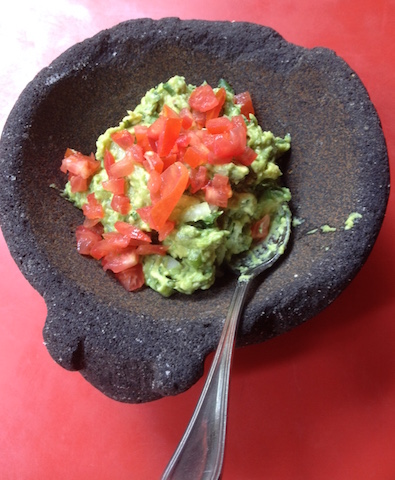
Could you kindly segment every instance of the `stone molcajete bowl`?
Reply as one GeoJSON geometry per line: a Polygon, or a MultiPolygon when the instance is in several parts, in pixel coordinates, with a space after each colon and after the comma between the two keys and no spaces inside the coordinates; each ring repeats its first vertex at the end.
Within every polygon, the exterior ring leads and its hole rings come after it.
{"type": "Polygon", "coordinates": [[[199,84],[205,80],[214,85],[223,77],[238,91],[250,90],[260,124],[277,135],[292,134],[292,152],[283,160],[284,182],[291,190],[293,215],[302,222],[293,229],[292,241],[284,257],[256,287],[244,313],[238,337],[238,346],[261,342],[283,333],[312,317],[332,302],[354,277],[368,256],[381,226],[389,194],[389,173],[386,147],[378,116],[361,81],[345,62],[326,48],[307,49],[290,44],[270,28],[246,23],[228,22],[182,21],[173,18],[156,21],[145,19],[128,21],[72,47],[39,73],[22,93],[8,119],[1,138],[0,173],[1,227],[12,255],[25,276],[44,298],[48,309],[44,332],[45,343],[53,359],[66,369],[77,370],[98,389],[116,400],[133,403],[150,401],[185,391],[202,376],[204,359],[216,347],[236,281],[230,274],[221,279],[208,291],[165,298],[147,288],[137,293],[129,293],[94,261],[78,254],[75,245],[74,229],[82,222],[82,213],[63,198],[53,185],[63,188],[65,176],[58,170],[66,148],[71,147],[86,153],[94,152],[96,138],[110,126],[117,125],[129,109],[133,108],[148,89],[176,74],[184,75],[188,83],[199,84]],[[363,215],[351,229],[345,229],[345,222],[353,211],[363,215]],[[337,230],[323,234],[320,227],[326,224],[337,230]]]}

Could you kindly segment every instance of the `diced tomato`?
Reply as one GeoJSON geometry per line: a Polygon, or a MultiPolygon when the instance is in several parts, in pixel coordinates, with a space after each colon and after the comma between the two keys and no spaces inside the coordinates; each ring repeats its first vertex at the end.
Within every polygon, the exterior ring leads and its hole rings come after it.
{"type": "Polygon", "coordinates": [[[137,144],[134,144],[128,151],[127,153],[130,155],[133,161],[138,163],[142,164],[144,160],[144,152],[142,146],[137,144]]]}
{"type": "Polygon", "coordinates": [[[112,164],[109,168],[109,178],[119,178],[127,176],[132,173],[134,169],[134,165],[132,157],[127,152],[124,157],[120,160],[112,164]]]}
{"type": "Polygon", "coordinates": [[[75,193],[78,192],[83,192],[87,190],[89,185],[89,179],[85,179],[83,178],[79,175],[75,175],[69,174],[69,179],[71,188],[71,192],[75,193]]]}
{"type": "Polygon", "coordinates": [[[82,206],[82,209],[85,216],[90,219],[99,219],[104,217],[104,210],[102,206],[97,200],[94,193],[90,193],[87,197],[88,202],[82,206]]]}
{"type": "Polygon", "coordinates": [[[150,193],[150,197],[153,204],[154,203],[160,199],[160,191],[162,183],[162,179],[160,174],[159,172],[155,170],[151,170],[149,178],[147,184],[148,189],[150,193]]]}
{"type": "Polygon", "coordinates": [[[229,181],[229,177],[219,174],[215,174],[213,178],[204,188],[206,201],[210,204],[225,208],[226,208],[228,203],[228,199],[232,196],[232,190],[229,181]]]}
{"type": "Polygon", "coordinates": [[[143,222],[150,226],[152,222],[151,217],[152,204],[151,206],[142,207],[136,210],[140,217],[143,222]]]}
{"type": "Polygon", "coordinates": [[[167,169],[167,168],[178,160],[178,154],[176,153],[171,153],[171,154],[164,157],[162,157],[163,163],[163,168],[164,170],[167,169]]]}
{"type": "Polygon", "coordinates": [[[211,86],[206,84],[196,88],[191,94],[189,98],[189,104],[191,108],[199,112],[206,112],[212,109],[217,106],[219,102],[211,86]]]}
{"type": "Polygon", "coordinates": [[[67,149],[63,160],[60,168],[63,173],[69,172],[73,175],[77,175],[83,178],[83,179],[87,179],[93,175],[101,166],[100,162],[96,160],[93,154],[89,156],[83,154],[77,151],[71,149],[67,149]]]}
{"type": "Polygon", "coordinates": [[[137,254],[136,247],[130,247],[120,252],[122,253],[111,252],[106,255],[102,258],[102,265],[104,270],[110,270],[116,273],[121,272],[137,265],[139,261],[139,255],[137,254]]]}
{"type": "Polygon", "coordinates": [[[240,125],[236,125],[227,132],[217,134],[212,136],[212,142],[209,148],[213,151],[214,155],[210,160],[209,158],[210,163],[219,164],[225,163],[231,161],[233,158],[243,154],[246,147],[246,130],[240,125]]]}
{"type": "Polygon", "coordinates": [[[172,232],[175,226],[175,222],[170,220],[167,220],[164,225],[158,232],[158,240],[161,242],[172,232]]]}
{"type": "Polygon", "coordinates": [[[270,226],[270,217],[267,213],[263,218],[253,224],[251,228],[251,234],[253,239],[258,239],[262,240],[266,238],[269,232],[270,226]]]}
{"type": "Polygon", "coordinates": [[[193,121],[196,128],[201,129],[205,127],[206,119],[206,113],[204,112],[200,112],[196,110],[193,110],[192,113],[193,121]]]}
{"type": "Polygon", "coordinates": [[[250,93],[247,91],[234,95],[234,99],[235,103],[241,106],[241,114],[245,115],[248,119],[250,114],[255,114],[253,104],[250,93]]]}
{"type": "Polygon", "coordinates": [[[169,247],[164,245],[152,244],[142,244],[137,247],[137,254],[142,255],[153,255],[151,254],[165,255],[169,247]]]}
{"type": "Polygon", "coordinates": [[[125,179],[123,178],[111,178],[108,180],[103,182],[102,184],[104,189],[114,194],[115,195],[124,195],[125,193],[125,179]]]}
{"type": "Polygon", "coordinates": [[[180,118],[180,117],[171,107],[166,104],[164,104],[162,111],[163,116],[168,117],[176,118],[180,118]]]}
{"type": "Polygon", "coordinates": [[[148,126],[142,125],[136,125],[134,128],[135,138],[136,136],[137,145],[141,147],[143,151],[144,152],[150,149],[150,143],[148,137],[148,126]]]}
{"type": "Polygon", "coordinates": [[[215,94],[216,97],[218,101],[218,105],[213,108],[206,113],[206,119],[208,120],[219,117],[222,108],[225,102],[226,98],[226,91],[224,88],[220,88],[215,94]]]}
{"type": "Polygon", "coordinates": [[[175,162],[161,174],[162,182],[160,193],[160,199],[152,207],[150,214],[151,220],[150,227],[158,231],[162,229],[185,190],[188,184],[189,176],[186,166],[180,162],[175,162]]]}
{"type": "Polygon", "coordinates": [[[145,281],[142,265],[139,263],[132,268],[127,269],[115,274],[116,278],[127,291],[134,291],[140,289],[144,285],[145,281]]]}
{"type": "Polygon", "coordinates": [[[149,173],[150,171],[154,170],[159,173],[162,173],[164,166],[163,160],[160,157],[158,153],[151,151],[147,151],[144,155],[144,159],[143,164],[145,168],[149,173]]]}
{"type": "Polygon", "coordinates": [[[121,194],[123,195],[114,195],[111,201],[111,208],[115,211],[123,215],[127,215],[129,212],[131,208],[130,200],[128,196],[121,194]]]}
{"type": "Polygon", "coordinates": [[[218,117],[206,120],[206,127],[209,133],[211,134],[215,134],[222,133],[230,131],[233,125],[231,121],[227,117],[221,116],[223,117],[218,117]]]}
{"type": "Polygon", "coordinates": [[[240,163],[245,166],[250,166],[255,159],[257,158],[258,154],[251,148],[247,146],[243,153],[235,158],[236,162],[240,163]]]}
{"type": "Polygon", "coordinates": [[[181,109],[180,114],[181,119],[182,117],[182,128],[186,130],[190,129],[192,126],[194,121],[193,116],[191,112],[188,108],[184,107],[186,108],[181,109]]]}
{"type": "Polygon", "coordinates": [[[119,253],[129,246],[129,239],[128,237],[117,232],[109,232],[111,233],[103,234],[102,240],[93,246],[90,253],[92,257],[96,259],[100,259],[107,255],[111,253],[119,253]]]}
{"type": "Polygon", "coordinates": [[[86,228],[88,228],[97,233],[101,236],[103,234],[104,230],[104,228],[100,220],[101,219],[93,219],[85,218],[83,224],[86,228]]]}
{"type": "Polygon", "coordinates": [[[127,150],[133,146],[135,142],[135,138],[128,130],[124,129],[116,132],[114,132],[110,135],[112,140],[120,146],[123,150],[127,150]]]}
{"type": "Polygon", "coordinates": [[[208,178],[207,171],[207,167],[206,167],[202,165],[197,168],[191,169],[190,174],[190,190],[192,194],[196,193],[199,190],[206,186],[209,180],[208,178]]]}
{"type": "Polygon", "coordinates": [[[186,150],[183,159],[184,163],[186,163],[193,168],[197,167],[207,162],[208,158],[208,152],[204,149],[197,146],[189,146],[186,150]]]}
{"type": "Polygon", "coordinates": [[[167,117],[165,122],[164,127],[158,139],[158,154],[161,156],[165,156],[169,155],[177,140],[179,136],[181,130],[182,124],[182,119],[178,116],[176,117],[167,117]]]}
{"type": "Polygon", "coordinates": [[[164,129],[166,122],[166,117],[161,116],[153,122],[148,128],[147,133],[148,138],[151,140],[157,141],[158,140],[160,135],[164,129]]]}
{"type": "Polygon", "coordinates": [[[81,225],[77,227],[75,234],[77,242],[77,250],[80,254],[85,255],[90,255],[92,247],[102,240],[101,235],[90,228],[81,225]]]}
{"type": "Polygon", "coordinates": [[[129,239],[138,240],[145,243],[151,243],[151,237],[146,233],[137,227],[133,225],[126,222],[118,221],[114,225],[117,231],[123,235],[128,237],[129,239]]]}
{"type": "Polygon", "coordinates": [[[103,161],[104,163],[104,167],[106,171],[108,176],[110,177],[110,170],[111,166],[115,163],[115,159],[111,152],[107,149],[106,149],[104,153],[104,157],[103,161]]]}

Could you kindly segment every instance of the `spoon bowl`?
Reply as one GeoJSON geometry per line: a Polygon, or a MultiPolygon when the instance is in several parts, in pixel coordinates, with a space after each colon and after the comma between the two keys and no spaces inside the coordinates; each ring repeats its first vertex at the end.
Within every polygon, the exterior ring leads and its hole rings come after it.
{"type": "Polygon", "coordinates": [[[213,362],[209,371],[206,381],[194,412],[183,436],[163,475],[161,480],[183,480],[187,478],[194,480],[218,480],[221,473],[225,448],[227,413],[230,373],[231,364],[235,343],[237,328],[249,288],[254,278],[272,266],[281,256],[284,252],[290,237],[291,229],[291,213],[287,205],[283,204],[279,208],[275,216],[272,220],[268,236],[262,241],[240,256],[230,265],[232,270],[239,273],[238,279],[213,362]]]}

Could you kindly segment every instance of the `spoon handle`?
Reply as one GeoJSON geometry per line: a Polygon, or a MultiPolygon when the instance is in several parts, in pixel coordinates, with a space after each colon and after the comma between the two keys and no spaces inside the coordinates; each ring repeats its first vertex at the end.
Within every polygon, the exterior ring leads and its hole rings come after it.
{"type": "Polygon", "coordinates": [[[226,427],[230,370],[238,323],[245,300],[250,281],[239,280],[235,289],[214,359],[210,369],[202,392],[193,415],[181,440],[163,475],[162,480],[211,480],[219,480],[222,468],[225,445],[226,427]]]}

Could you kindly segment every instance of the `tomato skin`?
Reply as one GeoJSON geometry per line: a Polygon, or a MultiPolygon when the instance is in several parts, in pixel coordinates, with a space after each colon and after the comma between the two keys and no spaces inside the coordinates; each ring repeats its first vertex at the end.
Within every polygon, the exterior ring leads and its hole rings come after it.
{"type": "Polygon", "coordinates": [[[161,255],[165,255],[169,247],[164,245],[152,244],[144,244],[137,246],[137,247],[136,251],[138,255],[151,255],[156,254],[161,255]]]}
{"type": "Polygon", "coordinates": [[[219,117],[221,111],[226,99],[226,91],[222,86],[215,94],[216,97],[218,101],[218,105],[213,108],[206,113],[206,120],[208,120],[219,117]]]}
{"type": "Polygon", "coordinates": [[[117,279],[125,289],[130,292],[140,289],[144,285],[145,281],[142,265],[140,263],[132,267],[115,274],[115,276],[117,279]]]}
{"type": "Polygon", "coordinates": [[[219,102],[211,86],[206,84],[196,88],[191,94],[189,98],[189,105],[195,110],[199,112],[206,112],[218,106],[219,102]]]}
{"type": "Polygon", "coordinates": [[[130,200],[128,196],[122,194],[120,195],[114,195],[111,201],[111,208],[115,211],[123,215],[127,215],[129,212],[131,208],[130,200]]]}
{"type": "Polygon", "coordinates": [[[236,158],[236,162],[240,163],[245,166],[250,166],[257,157],[258,155],[253,149],[247,146],[244,152],[236,158]]]}
{"type": "Polygon", "coordinates": [[[247,91],[234,95],[234,99],[235,103],[241,106],[241,114],[242,114],[248,118],[249,118],[250,114],[251,114],[255,115],[255,111],[253,105],[253,104],[250,93],[247,91]]]}
{"type": "Polygon", "coordinates": [[[206,167],[202,165],[197,168],[191,170],[190,173],[190,192],[193,194],[202,189],[206,186],[209,180],[208,177],[207,171],[207,167],[206,167]]]}
{"type": "Polygon", "coordinates": [[[230,131],[233,125],[231,121],[226,117],[214,117],[216,118],[209,119],[206,121],[206,125],[207,131],[211,134],[215,134],[222,133],[230,131]]]}
{"type": "Polygon", "coordinates": [[[71,188],[71,192],[75,193],[78,192],[82,192],[87,191],[89,185],[89,181],[88,180],[83,178],[79,175],[74,175],[70,174],[69,177],[70,184],[71,188]]]}
{"type": "Polygon", "coordinates": [[[88,202],[82,206],[82,209],[85,216],[86,217],[90,219],[97,219],[104,218],[104,210],[102,206],[97,200],[94,193],[90,193],[87,197],[88,202]]]}
{"type": "Polygon", "coordinates": [[[96,160],[93,154],[89,156],[83,154],[75,150],[67,149],[60,168],[63,173],[67,173],[68,172],[73,175],[77,175],[84,179],[87,179],[97,172],[101,165],[99,161],[96,160]]]}
{"type": "Polygon", "coordinates": [[[200,166],[207,162],[208,158],[208,153],[201,148],[197,146],[189,146],[186,150],[183,158],[183,162],[186,163],[193,168],[200,166]]]}
{"type": "Polygon", "coordinates": [[[93,229],[85,227],[83,224],[77,227],[75,234],[77,242],[77,251],[82,255],[90,255],[91,250],[93,246],[100,242],[102,238],[100,234],[94,231],[93,229]]]}
{"type": "Polygon", "coordinates": [[[169,155],[177,140],[180,134],[181,129],[182,125],[182,119],[178,116],[176,117],[167,117],[162,131],[158,139],[158,146],[157,144],[158,151],[159,156],[165,156],[169,155]]]}
{"type": "Polygon", "coordinates": [[[124,195],[125,191],[125,179],[123,178],[112,178],[102,183],[104,189],[114,194],[115,195],[124,195]]]}
{"type": "Polygon", "coordinates": [[[253,239],[257,239],[262,240],[266,238],[269,232],[270,228],[270,221],[271,223],[270,215],[266,214],[259,220],[252,225],[251,230],[251,234],[253,239]]]}
{"type": "Polygon", "coordinates": [[[111,252],[106,255],[102,258],[102,265],[104,270],[110,270],[115,273],[121,272],[135,266],[139,263],[139,255],[138,255],[135,247],[125,248],[121,253],[111,252]]]}
{"type": "Polygon", "coordinates": [[[127,130],[124,130],[126,129],[115,132],[113,132],[110,136],[112,140],[124,150],[126,150],[130,148],[134,145],[135,141],[135,137],[127,130]]]}
{"type": "Polygon", "coordinates": [[[104,153],[103,164],[104,162],[104,167],[106,171],[109,178],[110,178],[110,170],[111,166],[115,163],[115,159],[111,152],[107,149],[106,149],[104,153]]]}
{"type": "Polygon", "coordinates": [[[137,227],[133,225],[126,222],[118,221],[114,225],[116,230],[123,235],[126,236],[130,239],[137,240],[147,243],[151,243],[151,238],[148,234],[137,227]]]}
{"type": "Polygon", "coordinates": [[[160,198],[152,207],[150,214],[150,227],[158,231],[162,229],[185,190],[188,184],[189,178],[188,170],[184,164],[180,162],[175,162],[162,173],[162,183],[160,191],[160,198]]]}
{"type": "Polygon", "coordinates": [[[229,181],[229,177],[219,174],[215,174],[213,178],[204,188],[206,201],[210,204],[225,208],[226,208],[228,203],[228,199],[232,197],[232,190],[229,181]]]}

